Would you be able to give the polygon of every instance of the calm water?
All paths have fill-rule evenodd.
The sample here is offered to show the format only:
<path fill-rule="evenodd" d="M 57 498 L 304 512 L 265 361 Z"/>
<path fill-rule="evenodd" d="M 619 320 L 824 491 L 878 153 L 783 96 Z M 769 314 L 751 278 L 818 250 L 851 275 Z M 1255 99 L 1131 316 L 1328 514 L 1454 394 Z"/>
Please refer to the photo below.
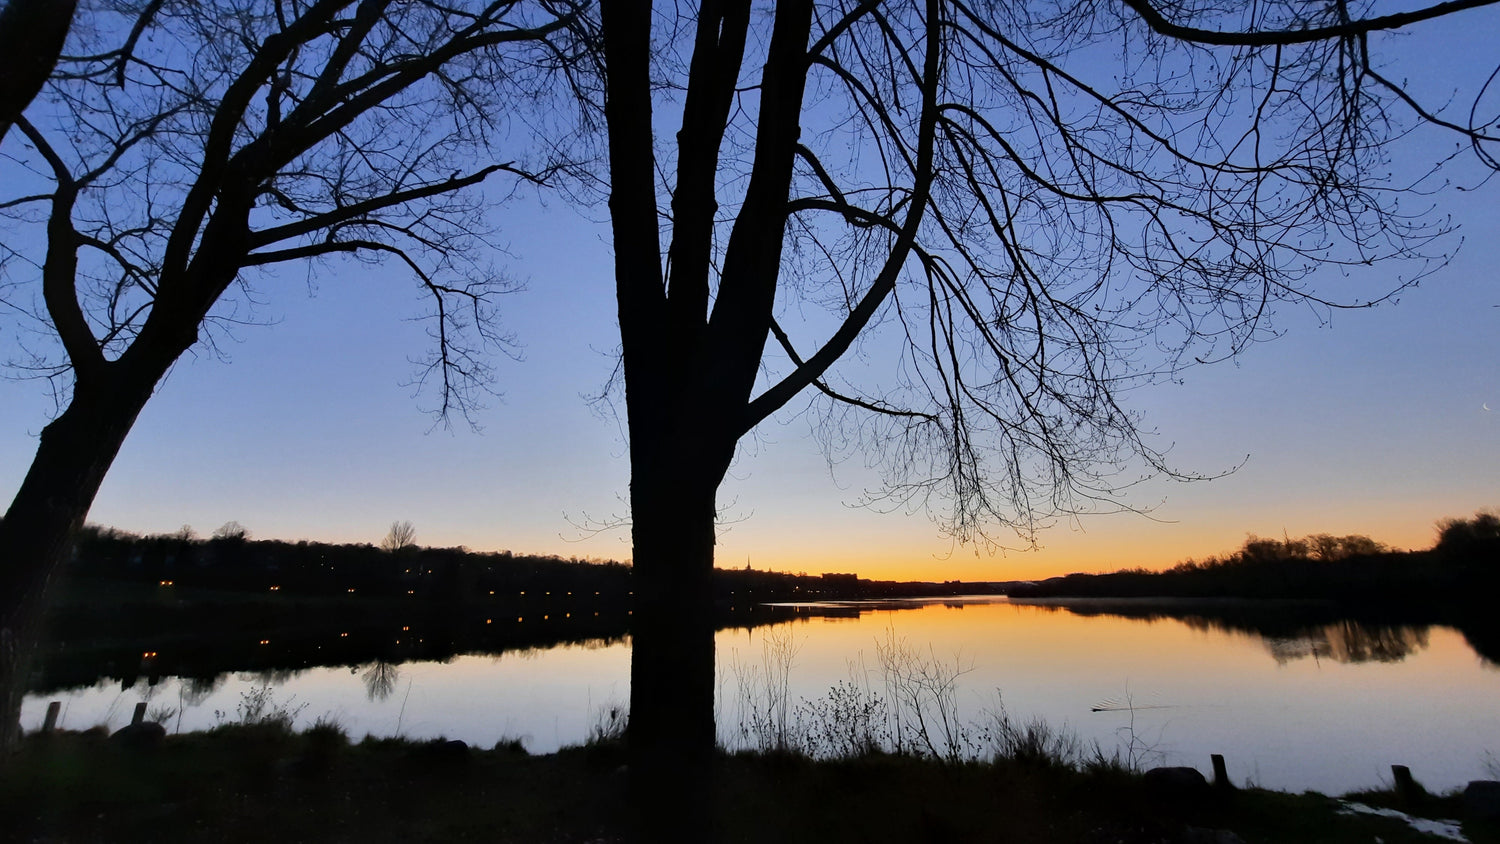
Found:
<path fill-rule="evenodd" d="M 844 680 L 880 695 L 887 686 L 879 652 L 893 642 L 958 672 L 956 703 L 965 722 L 980 724 L 1000 705 L 1021 721 L 1036 716 L 1111 750 L 1136 753 L 1148 764 L 1186 764 L 1208 771 L 1210 753 L 1225 754 L 1232 779 L 1275 788 L 1339 793 L 1388 781 L 1391 764 L 1406 764 L 1428 788 L 1450 789 L 1477 777 L 1500 777 L 1500 668 L 1478 656 L 1458 631 L 1441 626 L 1369 628 L 1343 621 L 1285 637 L 1256 634 L 1190 620 L 1142 620 L 985 598 L 870 609 L 855 618 L 817 618 L 718 634 L 721 735 L 729 745 L 745 742 L 734 726 L 749 720 L 744 699 L 763 696 L 769 678 L 785 673 L 790 705 L 826 699 L 831 686 Z M 22 724 L 39 727 L 48 699 L 63 701 L 62 727 L 123 726 L 138 701 L 148 701 L 150 712 L 172 710 L 168 730 L 199 730 L 235 717 L 247 691 L 270 684 L 274 704 L 297 710 L 299 726 L 333 716 L 355 737 L 366 734 L 456 738 L 485 747 L 503 738 L 521 738 L 532 753 L 582 741 L 607 709 L 628 701 L 629 642 L 553 648 L 437 662 L 328 667 L 288 674 L 229 674 L 212 683 L 168 678 L 123 689 L 118 682 L 26 699 Z"/>

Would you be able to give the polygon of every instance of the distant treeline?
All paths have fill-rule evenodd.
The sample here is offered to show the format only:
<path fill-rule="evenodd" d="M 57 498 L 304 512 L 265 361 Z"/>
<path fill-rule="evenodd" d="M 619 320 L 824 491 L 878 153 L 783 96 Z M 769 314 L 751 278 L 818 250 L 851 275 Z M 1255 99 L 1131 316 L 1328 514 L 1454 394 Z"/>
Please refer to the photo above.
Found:
<path fill-rule="evenodd" d="M 394 549 L 366 544 L 332 544 L 304 541 L 250 540 L 242 529 L 217 531 L 212 539 L 200 540 L 187 531 L 163 535 L 137 535 L 110 528 L 87 526 L 77 538 L 68 571 L 70 578 L 124 581 L 187 589 L 195 588 L 292 596 L 417 598 L 429 600 L 465 602 L 495 597 L 515 599 L 570 595 L 597 597 L 613 602 L 627 599 L 631 593 L 631 567 L 618 562 L 496 552 L 473 552 L 463 547 L 433 548 L 408 545 Z M 716 600 L 726 603 L 834 600 L 955 595 L 988 590 L 989 584 L 874 581 L 843 572 L 809 575 L 746 569 L 716 570 Z"/>
<path fill-rule="evenodd" d="M 1297 539 L 1249 538 L 1240 550 L 1225 556 L 1185 562 L 1161 572 L 1134 569 L 1099 575 L 1073 574 L 1039 582 L 1012 585 L 1007 592 L 1014 597 L 1145 597 L 1314 599 L 1346 602 L 1491 601 L 1500 591 L 1500 514 L 1482 511 L 1471 518 L 1448 519 L 1439 524 L 1439 538 L 1433 549 L 1418 551 L 1397 551 L 1364 536 L 1315 535 Z"/>
<path fill-rule="evenodd" d="M 205 541 L 186 530 L 174 534 L 142 536 L 90 525 L 79 536 L 59 594 L 50 609 L 42 657 L 30 687 L 37 692 L 90 684 L 103 675 L 130 685 L 139 677 L 181 676 L 209 678 L 225 671 L 294 671 L 317 665 L 445 659 L 461 653 L 498 653 L 565 643 L 611 643 L 631 634 L 632 568 L 624 563 L 388 543 L 382 545 L 251 540 L 243 528 L 231 522 Z M 991 590 L 990 584 L 871 581 L 852 574 L 803 575 L 745 569 L 716 571 L 716 614 L 719 627 L 752 627 L 795 619 L 851 613 L 841 606 L 788 607 L 765 604 L 953 595 Z"/>

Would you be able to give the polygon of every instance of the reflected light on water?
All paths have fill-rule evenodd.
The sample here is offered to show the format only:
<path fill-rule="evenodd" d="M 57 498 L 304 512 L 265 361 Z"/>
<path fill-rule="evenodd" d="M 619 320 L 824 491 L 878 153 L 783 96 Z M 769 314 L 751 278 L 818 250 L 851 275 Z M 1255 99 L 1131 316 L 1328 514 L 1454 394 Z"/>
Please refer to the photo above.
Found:
<path fill-rule="evenodd" d="M 1146 764 L 1184 764 L 1207 771 L 1210 753 L 1225 754 L 1232 779 L 1279 788 L 1337 793 L 1382 783 L 1392 764 L 1405 764 L 1428 787 L 1443 791 L 1484 775 L 1485 753 L 1500 753 L 1500 670 L 1479 658 L 1458 631 L 1445 627 L 1362 625 L 1347 621 L 1325 622 L 1272 634 L 1199 617 L 1141 619 L 1121 617 L 1107 607 L 1013 604 L 1000 599 L 964 603 L 932 601 L 895 609 L 884 605 L 842 618 L 806 617 L 769 627 L 726 629 L 717 634 L 721 736 L 733 735 L 737 681 L 765 663 L 767 641 L 790 641 L 789 706 L 825 699 L 834 683 L 846 681 L 880 694 L 886 687 L 879 654 L 883 643 L 901 642 L 917 653 L 960 670 L 958 703 L 962 717 L 977 724 L 1000 705 L 1022 721 L 1037 716 L 1109 751 L 1132 748 Z M 36 729 L 51 698 L 64 701 L 63 728 L 124 725 L 136 701 L 149 700 L 153 711 L 171 710 L 168 729 L 203 729 L 233 718 L 244 692 L 273 681 L 275 700 L 292 708 L 305 704 L 298 725 L 332 716 L 356 739 L 366 734 L 457 738 L 481 747 L 519 737 L 533 753 L 583 741 L 606 708 L 629 701 L 629 640 L 457 657 L 447 662 L 376 662 L 265 674 L 239 674 L 213 681 L 168 678 L 152 687 L 143 680 L 123 692 L 115 681 L 71 692 L 27 698 L 22 723 Z"/>

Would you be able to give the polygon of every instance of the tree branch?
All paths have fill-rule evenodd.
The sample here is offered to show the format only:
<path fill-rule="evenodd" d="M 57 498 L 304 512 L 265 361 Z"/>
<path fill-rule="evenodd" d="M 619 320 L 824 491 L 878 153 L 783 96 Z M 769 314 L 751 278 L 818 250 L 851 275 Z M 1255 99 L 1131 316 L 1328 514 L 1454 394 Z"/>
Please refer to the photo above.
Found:
<path fill-rule="evenodd" d="M 1292 45 L 1352 37 L 1378 31 L 1397 29 L 1415 23 L 1471 9 L 1492 5 L 1500 0 L 1452 0 L 1421 9 L 1341 23 L 1336 25 L 1277 31 L 1251 31 L 1237 32 L 1201 29 L 1177 24 L 1167 19 L 1147 0 L 1121 0 L 1136 13 L 1156 32 L 1177 39 L 1195 43 L 1222 46 L 1247 46 L 1256 47 Z"/>
<path fill-rule="evenodd" d="M 25 117 L 18 117 L 15 124 L 35 146 L 51 168 L 58 187 L 53 194 L 46 228 L 47 245 L 42 274 L 43 298 L 48 314 L 70 360 L 80 384 L 92 382 L 101 376 L 106 362 L 98 342 L 87 322 L 78 299 L 76 290 L 79 236 L 72 220 L 72 212 L 78 197 L 78 185 L 57 153 L 38 130 Z"/>
<path fill-rule="evenodd" d="M 813 379 L 812 385 L 829 397 L 839 402 L 880 414 L 897 417 L 915 418 L 936 423 L 937 417 L 931 414 L 912 411 L 901 410 L 858 398 L 843 395 L 833 390 L 823 379 Z M 786 333 L 774 318 L 771 323 L 771 331 L 795 366 L 803 366 L 804 362 L 795 349 Z"/>
<path fill-rule="evenodd" d="M 865 294 L 828 341 L 804 363 L 787 376 L 748 403 L 739 428 L 741 433 L 748 432 L 818 378 L 849 348 L 889 295 L 913 247 L 927 205 L 934 176 L 933 161 L 938 110 L 937 96 L 941 81 L 941 43 L 936 0 L 927 0 L 928 24 L 922 83 L 922 102 L 912 196 L 904 224 L 880 271 Z"/>
<path fill-rule="evenodd" d="M 415 200 L 446 194 L 483 182 L 488 176 L 500 171 L 509 172 L 538 184 L 545 182 L 545 176 L 539 177 L 514 167 L 512 163 L 492 165 L 465 176 L 371 198 L 284 225 L 251 233 L 247 247 L 252 250 L 292 238 L 309 234 Z"/>

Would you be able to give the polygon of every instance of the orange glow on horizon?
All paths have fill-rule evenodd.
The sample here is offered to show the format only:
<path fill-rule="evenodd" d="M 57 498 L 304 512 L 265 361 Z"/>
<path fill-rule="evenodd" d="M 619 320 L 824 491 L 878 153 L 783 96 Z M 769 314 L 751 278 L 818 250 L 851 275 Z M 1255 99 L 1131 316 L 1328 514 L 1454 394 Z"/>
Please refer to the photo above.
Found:
<path fill-rule="evenodd" d="M 1143 519 L 1119 523 L 1118 529 L 1082 531 L 1055 530 L 1038 535 L 1039 549 L 988 552 L 970 546 L 954 546 L 936 554 L 930 542 L 889 543 L 876 550 L 856 549 L 828 552 L 789 553 L 786 543 L 750 554 L 749 565 L 755 570 L 805 574 L 852 573 L 870 580 L 999 582 L 1042 579 L 1074 573 L 1104 573 L 1133 568 L 1162 571 L 1186 560 L 1228 555 L 1241 547 L 1248 536 L 1296 538 L 1313 534 L 1366 535 L 1396 550 L 1427 549 L 1435 542 L 1437 517 L 1408 519 L 1405 525 L 1382 520 L 1383 513 L 1372 512 L 1369 524 L 1328 519 L 1322 528 L 1316 515 L 1308 516 L 1309 528 L 1258 525 L 1246 515 L 1238 526 L 1162 524 Z M 721 553 L 718 568 L 744 569 L 743 551 L 737 563 L 733 553 Z"/>

